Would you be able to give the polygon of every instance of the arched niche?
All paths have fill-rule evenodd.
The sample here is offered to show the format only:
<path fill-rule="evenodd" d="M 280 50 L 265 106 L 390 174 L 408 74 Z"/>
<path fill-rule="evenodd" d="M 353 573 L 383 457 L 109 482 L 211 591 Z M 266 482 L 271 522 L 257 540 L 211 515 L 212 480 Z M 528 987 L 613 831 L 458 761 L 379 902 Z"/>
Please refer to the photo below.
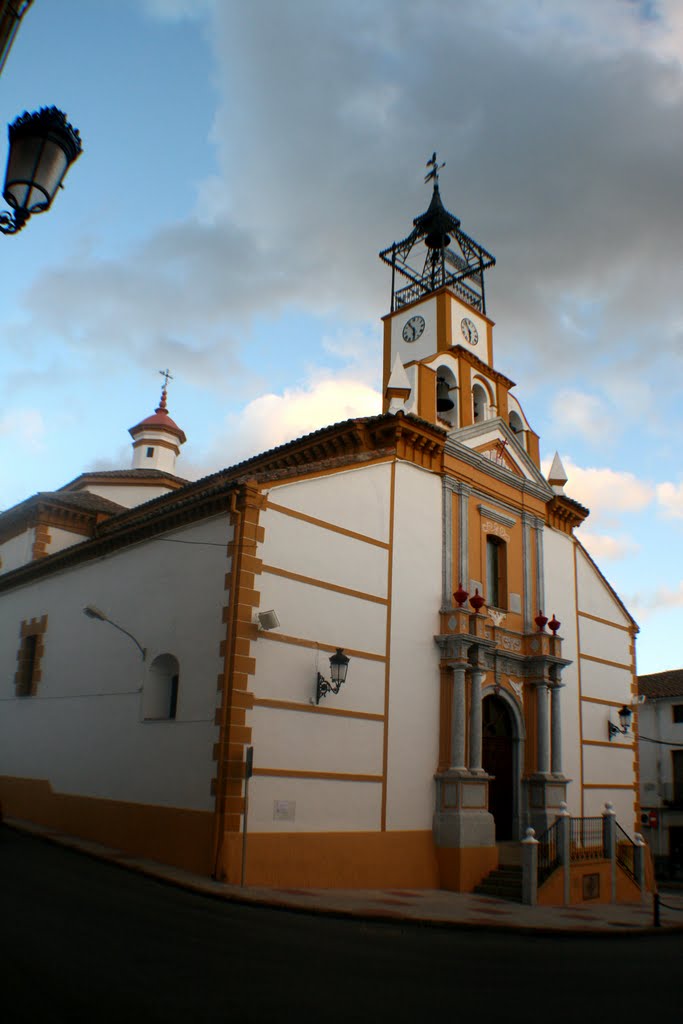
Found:
<path fill-rule="evenodd" d="M 435 368 L 436 374 L 437 417 L 453 428 L 458 427 L 458 387 L 455 375 L 447 365 L 441 364 Z M 442 402 L 452 402 L 452 408 L 439 408 L 440 399 Z"/>
<path fill-rule="evenodd" d="M 177 710 L 179 675 L 179 663 L 175 656 L 169 653 L 165 653 L 156 657 L 151 665 L 143 693 L 143 716 L 145 720 L 170 720 L 175 719 Z"/>

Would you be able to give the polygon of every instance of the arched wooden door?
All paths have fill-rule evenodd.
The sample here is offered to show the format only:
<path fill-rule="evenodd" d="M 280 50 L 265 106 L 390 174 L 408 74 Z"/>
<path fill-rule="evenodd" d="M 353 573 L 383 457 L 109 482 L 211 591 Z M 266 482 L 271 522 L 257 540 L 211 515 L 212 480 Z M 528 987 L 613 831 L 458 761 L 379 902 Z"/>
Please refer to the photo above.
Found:
<path fill-rule="evenodd" d="M 488 696 L 483 699 L 482 716 L 483 739 L 482 750 L 482 762 L 484 770 L 490 775 L 494 777 L 489 784 L 489 810 L 495 819 L 496 839 L 500 841 L 512 839 L 513 813 L 514 764 L 513 755 L 513 720 L 509 709 L 503 700 L 495 696 Z"/>

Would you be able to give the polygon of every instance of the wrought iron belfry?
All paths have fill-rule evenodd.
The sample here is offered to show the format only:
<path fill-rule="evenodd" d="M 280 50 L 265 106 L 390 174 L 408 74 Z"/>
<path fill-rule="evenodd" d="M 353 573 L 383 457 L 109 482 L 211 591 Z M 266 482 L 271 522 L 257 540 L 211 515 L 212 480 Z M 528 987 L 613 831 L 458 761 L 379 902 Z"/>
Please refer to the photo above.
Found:
<path fill-rule="evenodd" d="M 392 289 L 391 312 L 444 286 L 450 286 L 457 295 L 478 311 L 486 313 L 484 271 L 495 264 L 495 258 L 461 229 L 459 219 L 447 211 L 442 203 L 439 191 L 438 172 L 446 164 L 438 164 L 435 152 L 427 164 L 428 172 L 425 176 L 425 182 L 433 181 L 433 194 L 428 210 L 413 220 L 414 227 L 410 235 L 380 252 L 380 258 L 392 268 Z M 408 280 L 409 284 L 396 289 L 396 274 Z"/>

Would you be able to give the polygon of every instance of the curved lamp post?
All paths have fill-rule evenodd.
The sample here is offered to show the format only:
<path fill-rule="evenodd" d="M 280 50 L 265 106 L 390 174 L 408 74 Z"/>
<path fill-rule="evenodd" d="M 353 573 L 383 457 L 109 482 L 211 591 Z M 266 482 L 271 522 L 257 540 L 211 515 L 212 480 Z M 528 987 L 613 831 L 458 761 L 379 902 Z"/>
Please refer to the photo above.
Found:
<path fill-rule="evenodd" d="M 82 609 L 84 615 L 89 618 L 108 623 L 125 635 L 134 643 L 140 652 L 143 661 L 146 661 L 146 649 L 140 643 L 134 635 L 109 618 L 107 615 L 94 605 L 88 605 Z"/>
<path fill-rule="evenodd" d="M 55 107 L 45 107 L 36 112 L 22 114 L 8 128 L 10 146 L 3 195 L 13 212 L 0 212 L 0 233 L 14 234 L 21 230 L 31 215 L 46 211 L 50 206 L 70 166 L 82 152 L 80 134 L 67 122 L 66 115 Z"/>

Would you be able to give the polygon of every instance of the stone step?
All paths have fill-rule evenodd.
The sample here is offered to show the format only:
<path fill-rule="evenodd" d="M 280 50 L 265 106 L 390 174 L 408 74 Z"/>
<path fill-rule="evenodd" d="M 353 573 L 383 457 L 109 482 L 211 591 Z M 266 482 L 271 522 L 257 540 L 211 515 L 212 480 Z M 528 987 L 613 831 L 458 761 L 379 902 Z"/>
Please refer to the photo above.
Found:
<path fill-rule="evenodd" d="M 504 866 L 492 871 L 475 887 L 474 892 L 480 895 L 484 895 L 515 902 L 522 902 L 522 872 L 521 867 L 511 866 Z"/>

